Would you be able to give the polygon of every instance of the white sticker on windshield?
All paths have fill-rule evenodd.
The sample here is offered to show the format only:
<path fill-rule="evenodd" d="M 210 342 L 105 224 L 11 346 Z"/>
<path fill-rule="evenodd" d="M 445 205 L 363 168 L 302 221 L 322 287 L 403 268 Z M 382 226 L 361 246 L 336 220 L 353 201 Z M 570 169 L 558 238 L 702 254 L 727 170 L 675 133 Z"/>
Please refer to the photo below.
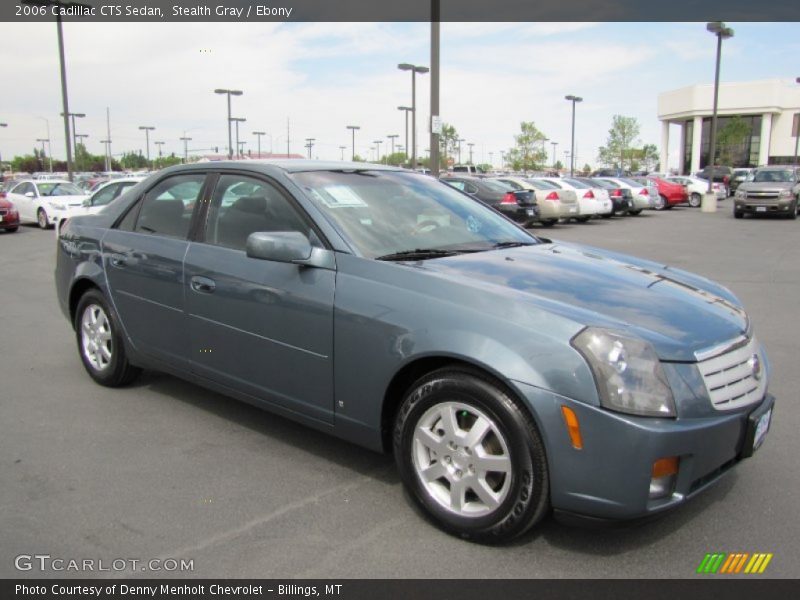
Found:
<path fill-rule="evenodd" d="M 368 206 L 349 186 L 331 186 L 323 188 L 324 194 L 322 200 L 329 208 L 348 207 L 366 207 Z"/>

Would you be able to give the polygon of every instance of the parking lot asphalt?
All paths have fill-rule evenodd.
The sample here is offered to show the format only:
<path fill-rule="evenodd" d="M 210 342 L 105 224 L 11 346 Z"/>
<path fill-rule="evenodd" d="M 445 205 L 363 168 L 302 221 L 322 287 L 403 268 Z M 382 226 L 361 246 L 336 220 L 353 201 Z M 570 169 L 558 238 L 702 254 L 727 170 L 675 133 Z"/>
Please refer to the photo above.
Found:
<path fill-rule="evenodd" d="M 800 548 L 800 463 L 795 435 L 800 429 L 800 317 L 800 222 L 771 219 L 733 220 L 729 198 L 714 215 L 687 208 L 534 230 L 543 236 L 626 252 L 695 271 L 727 285 L 743 300 L 772 363 L 770 390 L 778 398 L 772 426 L 764 446 L 711 489 L 673 513 L 650 523 L 618 529 L 594 530 L 563 525 L 550 518 L 513 545 L 500 547 L 479 546 L 450 537 L 426 522 L 404 493 L 390 457 L 378 455 L 167 375 L 149 373 L 128 389 L 108 390 L 93 383 L 81 366 L 72 330 L 58 308 L 53 285 L 55 234 L 28 226 L 0 238 L 0 577 L 105 576 L 115 573 L 16 571 L 13 560 L 20 554 L 48 554 L 55 558 L 96 560 L 172 558 L 193 560 L 194 571 L 137 573 L 147 576 L 306 578 L 386 577 L 390 578 L 691 577 L 707 552 L 767 552 L 775 554 L 763 577 L 798 577 Z"/>

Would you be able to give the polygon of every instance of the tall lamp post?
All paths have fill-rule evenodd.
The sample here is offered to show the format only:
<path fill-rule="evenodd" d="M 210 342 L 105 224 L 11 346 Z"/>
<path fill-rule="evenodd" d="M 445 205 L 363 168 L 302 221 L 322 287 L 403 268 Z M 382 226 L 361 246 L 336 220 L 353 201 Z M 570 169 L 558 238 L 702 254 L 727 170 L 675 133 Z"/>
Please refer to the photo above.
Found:
<path fill-rule="evenodd" d="M 469 148 L 469 164 L 473 164 L 473 151 L 474 143 L 469 143 L 467 144 Z"/>
<path fill-rule="evenodd" d="M 382 140 L 376 140 L 373 142 L 376 146 L 377 154 L 377 162 L 381 162 L 381 154 L 380 147 L 382 143 Z"/>
<path fill-rule="evenodd" d="M 154 144 L 158 146 L 158 156 L 160 160 L 162 157 L 162 148 L 165 143 L 164 141 L 154 141 Z"/>
<path fill-rule="evenodd" d="M 231 117 L 230 122 L 235 122 L 235 141 L 236 155 L 239 159 L 241 152 L 240 148 L 239 133 L 239 123 L 246 122 L 246 118 L 236 117 Z"/>
<path fill-rule="evenodd" d="M 146 139 L 146 156 L 148 164 L 148 168 L 153 168 L 150 160 L 149 143 L 149 132 L 155 130 L 155 126 L 139 126 L 139 129 L 145 131 Z"/>
<path fill-rule="evenodd" d="M 558 145 L 558 142 L 551 142 L 551 144 L 553 152 L 553 160 L 552 164 L 554 170 L 555 169 L 556 161 L 556 149 Z"/>
<path fill-rule="evenodd" d="M 355 132 L 360 129 L 360 126 L 353 125 L 349 125 L 345 127 L 350 130 L 351 130 L 352 134 L 352 151 L 351 160 L 354 161 L 355 159 Z"/>
<path fill-rule="evenodd" d="M 231 133 L 231 96 L 240 96 L 244 93 L 240 90 L 235 90 L 218 88 L 214 90 L 214 93 L 219 94 L 227 94 L 227 114 L 228 136 L 228 156 L 229 160 L 233 158 L 232 131 Z M 238 151 L 238 144 L 237 149 Z"/>
<path fill-rule="evenodd" d="M 311 159 L 312 151 L 313 145 L 314 147 L 315 138 L 305 138 L 306 143 L 306 147 L 308 151 L 308 158 Z"/>
<path fill-rule="evenodd" d="M 709 155 L 708 164 L 711 168 L 708 181 L 707 194 L 710 199 L 713 195 L 713 179 L 715 162 L 716 146 L 716 135 L 720 68 L 721 58 L 722 40 L 733 37 L 734 33 L 733 29 L 728 27 L 722 22 L 710 22 L 706 24 L 706 29 L 717 37 L 715 77 L 713 107 L 709 143 Z M 717 209 L 715 204 L 713 210 Z M 708 202 L 706 206 L 711 206 Z"/>
<path fill-rule="evenodd" d="M 47 138 L 37 138 L 36 141 L 40 143 L 41 143 L 42 149 L 42 156 L 46 155 L 45 154 L 45 143 L 49 144 L 50 140 Z M 42 167 L 44 171 L 44 163 L 42 160 Z"/>
<path fill-rule="evenodd" d="M 341 152 L 341 161 L 344 161 L 344 151 L 346 150 L 346 146 L 339 146 L 339 148 Z"/>
<path fill-rule="evenodd" d="M 575 107 L 576 103 L 582 102 L 584 98 L 573 95 L 568 95 L 564 98 L 572 103 L 572 118 L 571 139 L 570 162 L 570 177 L 574 177 L 574 157 L 575 135 Z"/>
<path fill-rule="evenodd" d="M 88 154 L 88 151 L 86 149 L 86 143 L 84 140 L 89 137 L 89 134 L 78 134 L 73 132 L 76 139 L 75 161 L 76 165 L 75 164 L 76 170 L 79 166 L 77 159 L 77 145 L 79 144 L 83 145 L 85 154 Z"/>
<path fill-rule="evenodd" d="M 185 135 L 178 139 L 184 143 L 184 164 L 188 164 L 188 142 L 192 140 L 192 138 L 185 136 Z"/>
<path fill-rule="evenodd" d="M 406 156 L 408 158 L 409 140 L 409 114 L 412 110 L 412 107 L 402 106 L 397 106 L 398 110 L 404 111 L 405 115 L 405 136 L 404 145 Z"/>
<path fill-rule="evenodd" d="M 260 160 L 261 156 L 261 137 L 266 134 L 266 132 L 260 131 L 254 131 L 251 133 L 257 137 L 257 147 L 258 157 Z"/>
<path fill-rule="evenodd" d="M 395 152 L 395 139 L 399 137 L 399 135 L 397 134 L 390 134 L 386 137 L 390 140 L 391 148 L 390 156 L 394 154 Z"/>
<path fill-rule="evenodd" d="M 416 94 L 416 73 L 424 74 L 429 72 L 429 68 L 424 66 L 419 66 L 406 63 L 401 63 L 396 67 L 403 71 L 411 71 L 412 77 L 412 118 L 411 133 L 412 137 L 411 148 L 411 168 L 416 170 Z"/>
<path fill-rule="evenodd" d="M 110 149 L 111 139 L 104 139 L 99 142 L 104 145 L 105 165 L 106 171 L 109 172 L 111 171 L 111 156 Z"/>

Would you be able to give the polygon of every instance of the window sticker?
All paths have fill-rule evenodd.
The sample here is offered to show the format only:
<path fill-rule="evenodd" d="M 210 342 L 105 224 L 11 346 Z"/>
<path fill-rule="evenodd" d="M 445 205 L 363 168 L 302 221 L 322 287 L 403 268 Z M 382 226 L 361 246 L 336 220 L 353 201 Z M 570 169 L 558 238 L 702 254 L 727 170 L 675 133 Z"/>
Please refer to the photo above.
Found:
<path fill-rule="evenodd" d="M 365 207 L 369 206 L 348 186 L 328 186 L 323 189 L 324 194 L 318 195 L 324 204 L 330 208 L 351 207 Z"/>

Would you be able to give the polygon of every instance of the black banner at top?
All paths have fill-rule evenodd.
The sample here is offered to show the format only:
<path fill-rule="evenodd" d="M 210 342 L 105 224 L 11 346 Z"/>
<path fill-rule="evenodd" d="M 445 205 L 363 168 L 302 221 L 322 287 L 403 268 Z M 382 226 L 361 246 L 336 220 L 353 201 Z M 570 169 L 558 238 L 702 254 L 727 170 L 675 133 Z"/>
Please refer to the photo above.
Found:
<path fill-rule="evenodd" d="M 518 22 L 591 21 L 621 22 L 664 21 L 800 21 L 800 1 L 796 0 L 673 0 L 446 0 L 400 0 L 392 2 L 384 0 L 166 0 L 84 0 L 76 2 L 65 0 L 4 0 L 0 5 L 0 21 L 34 22 L 52 20 L 59 16 L 65 21 L 108 22 L 211 22 L 427 22 L 435 19 L 444 22 Z"/>

